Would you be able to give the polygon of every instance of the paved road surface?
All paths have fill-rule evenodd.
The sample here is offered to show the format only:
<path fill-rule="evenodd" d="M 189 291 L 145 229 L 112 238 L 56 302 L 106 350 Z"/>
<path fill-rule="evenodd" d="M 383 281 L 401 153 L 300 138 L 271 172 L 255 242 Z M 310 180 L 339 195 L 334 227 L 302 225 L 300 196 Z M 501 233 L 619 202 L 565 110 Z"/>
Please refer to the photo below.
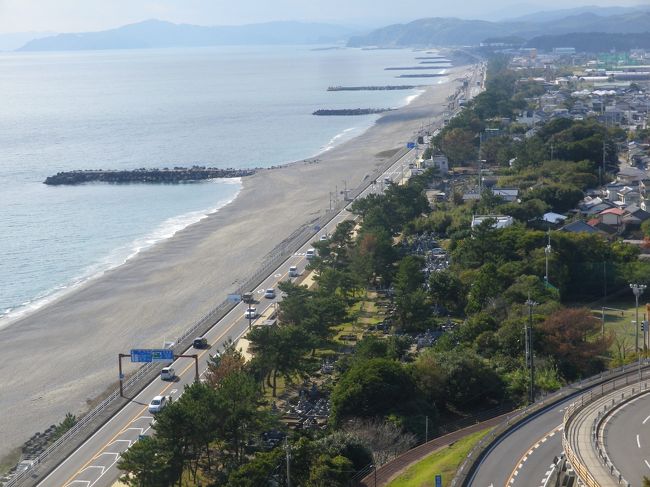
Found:
<path fill-rule="evenodd" d="M 650 476 L 650 394 L 645 394 L 615 410 L 614 414 L 606 421 L 605 429 L 606 441 L 605 447 L 608 454 L 613 463 L 627 481 L 633 486 L 641 486 L 643 476 Z"/>
<path fill-rule="evenodd" d="M 559 403 L 547 411 L 531 420 L 507 436 L 490 451 L 476 471 L 469 484 L 474 487 L 536 487 L 542 485 L 548 474 L 554 456 L 559 456 L 562 450 L 561 441 L 561 427 L 565 408 L 574 400 L 568 399 Z"/>

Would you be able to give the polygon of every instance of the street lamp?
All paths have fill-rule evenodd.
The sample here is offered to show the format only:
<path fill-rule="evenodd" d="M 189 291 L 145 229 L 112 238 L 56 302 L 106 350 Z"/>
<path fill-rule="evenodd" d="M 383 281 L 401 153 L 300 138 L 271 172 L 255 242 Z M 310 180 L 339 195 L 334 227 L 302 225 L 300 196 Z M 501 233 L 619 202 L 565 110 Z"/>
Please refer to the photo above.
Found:
<path fill-rule="evenodd" d="M 647 286 L 642 284 L 629 284 L 635 297 L 636 308 L 635 313 L 636 311 L 636 321 L 637 325 L 635 335 L 635 349 L 638 353 L 639 347 L 639 328 L 638 330 L 639 318 L 638 310 L 639 304 L 639 298 L 643 293 Z"/>
<path fill-rule="evenodd" d="M 535 302 L 529 297 L 525 304 L 529 307 L 529 317 L 528 324 L 525 328 L 525 338 L 526 342 L 525 345 L 527 364 L 530 369 L 529 403 L 530 404 L 534 403 L 535 395 L 535 391 L 534 378 L 535 374 L 534 363 L 533 336 L 533 332 L 532 311 L 533 307 L 539 304 Z"/>
<path fill-rule="evenodd" d="M 642 284 L 632 284 L 631 282 L 630 287 L 632 290 L 635 297 L 635 302 L 636 306 L 635 311 L 636 315 L 635 346 L 636 353 L 638 354 L 638 365 L 639 387 L 641 387 L 641 354 L 639 348 L 639 314 L 638 310 L 639 302 L 639 298 L 643 293 L 647 286 Z"/>
<path fill-rule="evenodd" d="M 549 257 L 552 251 L 550 239 L 550 228 L 547 233 L 548 237 L 548 242 L 544 250 L 545 254 L 545 282 L 548 286 L 549 282 Z"/>

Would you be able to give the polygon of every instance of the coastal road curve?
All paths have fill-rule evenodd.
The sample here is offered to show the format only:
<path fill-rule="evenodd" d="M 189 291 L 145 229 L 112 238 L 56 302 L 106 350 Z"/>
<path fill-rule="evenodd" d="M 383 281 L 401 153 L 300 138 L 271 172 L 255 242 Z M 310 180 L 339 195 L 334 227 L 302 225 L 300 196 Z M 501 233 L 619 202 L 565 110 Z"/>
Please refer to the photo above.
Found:
<path fill-rule="evenodd" d="M 612 462 L 628 482 L 634 487 L 642 485 L 642 480 L 644 476 L 650 477 L 650 393 L 646 393 L 616 409 L 611 416 L 607 418 L 604 426 L 605 448 Z"/>
<path fill-rule="evenodd" d="M 121 473 L 116 466 L 122 452 L 129 448 L 141 435 L 150 434 L 151 424 L 154 418 L 148 411 L 147 407 L 151 399 L 158 395 L 171 395 L 175 400 L 181 395 L 185 386 L 193 381 L 195 376 L 193 359 L 179 358 L 172 364 L 178 376 L 177 382 L 165 382 L 157 379 L 149 384 L 85 442 L 37 485 L 44 487 L 110 487 Z M 221 350 L 225 341 L 229 339 L 236 340 L 247 331 L 249 324 L 244 315 L 247 305 L 240 303 L 204 335 L 208 340 L 211 348 L 202 350 L 188 349 L 185 354 L 199 353 L 199 371 L 204 374 L 210 354 Z M 306 265 L 305 252 L 311 245 L 311 240 L 306 243 L 266 278 L 255 291 L 256 298 L 260 301 L 257 307 L 261 315 L 279 300 L 279 296 L 272 300 L 263 298 L 263 290 L 272 287 L 276 288 L 279 282 L 289 279 L 288 272 L 290 266 L 298 266 L 299 272 L 303 272 Z M 416 157 L 415 150 L 410 150 L 377 179 L 377 184 L 372 184 L 358 197 L 363 197 L 370 193 L 384 190 L 383 180 L 387 177 L 393 181 L 400 181 L 409 164 L 414 162 Z M 319 234 L 331 233 L 339 222 L 354 217 L 344 208 L 327 226 L 320 230 Z"/>
<path fill-rule="evenodd" d="M 470 480 L 468 485 L 475 487 L 535 487 L 542 486 L 548 476 L 548 472 L 555 456 L 559 456 L 562 451 L 561 433 L 564 411 L 574 399 L 570 398 L 555 405 L 513 431 L 505 437 L 489 451 Z"/>
<path fill-rule="evenodd" d="M 490 448 L 465 485 L 473 487 L 543 487 L 549 475 L 553 461 L 563 452 L 562 441 L 564 413 L 571 403 L 575 401 L 579 394 L 601 387 L 602 381 L 595 377 L 596 381 L 581 390 L 575 389 L 575 393 L 528 419 L 522 424 L 511 430 L 496 444 Z M 643 474 L 650 476 L 650 394 L 627 405 L 633 413 L 620 416 L 627 426 L 622 431 L 619 425 L 614 425 L 608 433 L 607 444 L 613 446 L 608 452 L 615 465 L 619 467 L 614 453 L 621 455 L 621 471 L 630 462 L 630 477 L 623 473 L 627 480 L 641 479 L 640 473 L 644 467 L 648 470 Z M 632 369 L 616 377 L 636 378 L 637 371 Z M 619 450 L 625 443 L 628 453 Z M 637 443 L 637 433 L 641 447 Z M 610 379 L 602 376 L 606 382 Z M 641 484 L 632 482 L 633 486 Z"/>

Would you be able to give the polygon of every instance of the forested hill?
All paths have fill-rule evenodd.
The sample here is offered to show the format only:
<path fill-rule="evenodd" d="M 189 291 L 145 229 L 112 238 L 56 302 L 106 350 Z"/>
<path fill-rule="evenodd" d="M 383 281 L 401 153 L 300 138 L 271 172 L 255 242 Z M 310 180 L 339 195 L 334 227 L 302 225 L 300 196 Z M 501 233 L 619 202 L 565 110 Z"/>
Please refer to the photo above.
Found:
<path fill-rule="evenodd" d="M 493 22 L 477 20 L 467 20 L 452 18 L 433 18 L 419 19 L 407 24 L 396 24 L 375 30 L 364 36 L 357 36 L 350 38 L 348 45 L 352 47 L 373 46 L 420 46 L 443 45 L 476 45 L 488 38 L 512 36 L 519 37 L 527 40 L 544 35 L 563 35 L 571 33 L 591 33 L 595 32 L 625 34 L 650 32 L 650 12 L 641 11 L 611 16 L 601 16 L 591 13 L 584 13 L 550 21 L 531 21 Z"/>

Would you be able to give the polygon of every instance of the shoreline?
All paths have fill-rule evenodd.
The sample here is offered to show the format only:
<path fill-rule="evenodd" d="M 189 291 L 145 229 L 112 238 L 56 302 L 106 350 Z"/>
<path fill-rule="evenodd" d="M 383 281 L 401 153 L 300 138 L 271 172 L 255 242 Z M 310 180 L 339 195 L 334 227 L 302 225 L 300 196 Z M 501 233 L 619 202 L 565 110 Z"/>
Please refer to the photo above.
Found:
<path fill-rule="evenodd" d="M 96 279 L 100 278 L 108 272 L 122 266 L 141 252 L 172 238 L 179 232 L 192 225 L 201 221 L 235 201 L 241 192 L 242 177 L 228 178 L 220 180 L 229 182 L 236 181 L 240 185 L 240 189 L 233 198 L 215 208 L 208 208 L 170 218 L 160 223 L 152 232 L 143 235 L 129 244 L 116 249 L 87 266 L 76 276 L 40 294 L 17 306 L 0 311 L 0 330 L 5 328 L 22 319 L 26 319 L 32 314 L 75 291 Z M 366 125 L 349 127 L 334 136 L 314 154 L 299 160 L 281 162 L 259 170 L 275 169 L 294 164 L 306 162 L 310 159 L 316 159 L 339 146 L 363 135 L 375 125 L 381 116 L 379 113 L 370 124 Z M 148 245 L 137 246 L 138 242 L 150 240 L 154 235 L 164 228 L 166 223 L 171 220 L 201 213 L 200 217 L 188 223 L 177 229 L 171 234 L 165 236 Z M 404 104 L 396 109 L 401 109 L 409 105 L 426 92 L 428 88 L 439 86 L 444 83 L 416 88 L 414 94 L 409 95 L 404 98 Z M 110 258 L 112 253 L 128 250 L 128 255 L 115 261 Z M 350 132 L 355 133 L 349 138 L 345 137 Z"/>
<path fill-rule="evenodd" d="M 77 414 L 86 410 L 91 400 L 115 383 L 115 355 L 130 348 L 159 346 L 163 340 L 178 336 L 259 267 L 268 253 L 297 227 L 322 215 L 328 205 L 330 192 L 346 183 L 349 189 L 357 186 L 378 166 L 386 161 L 386 152 L 401 148 L 422 125 L 442 116 L 447 98 L 459 84 L 457 78 L 471 67 L 459 66 L 448 71 L 449 81 L 428 87 L 407 105 L 381 116 L 360 134 L 319 153 L 317 162 L 301 160 L 262 170 L 244 180 L 237 197 L 214 213 L 178 231 L 175 235 L 139 252 L 135 257 L 40 308 L 0 329 L 0 349 L 5 356 L 6 392 L 0 398 L 0 408 L 5 412 L 0 419 L 0 434 L 5 440 L 0 447 L 0 458 L 34 434 L 62 420 L 67 411 Z M 39 356 L 48 356 L 47 367 L 30 357 L 26 350 L 38 350 Z M 22 431 L 26 423 L 33 431 Z"/>

